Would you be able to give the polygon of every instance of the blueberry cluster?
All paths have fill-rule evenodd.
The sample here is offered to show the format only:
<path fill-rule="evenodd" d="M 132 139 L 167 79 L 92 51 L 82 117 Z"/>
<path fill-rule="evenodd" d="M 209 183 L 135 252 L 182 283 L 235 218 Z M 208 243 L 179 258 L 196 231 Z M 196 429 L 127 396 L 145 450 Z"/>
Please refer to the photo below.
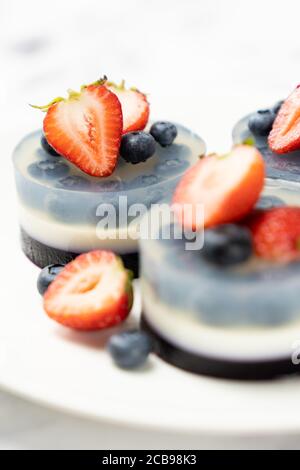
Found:
<path fill-rule="evenodd" d="M 177 135 L 177 129 L 175 125 L 169 122 L 164 122 L 157 122 L 152 125 L 149 133 L 142 131 L 131 132 L 124 135 L 121 142 L 120 153 L 121 157 L 127 162 L 134 164 L 144 162 L 154 155 L 156 147 L 156 142 L 157 142 L 164 147 L 171 145 L 174 141 Z"/>
<path fill-rule="evenodd" d="M 250 116 L 248 123 L 249 130 L 255 135 L 263 137 L 263 136 L 267 136 L 270 132 L 272 128 L 275 119 L 284 101 L 278 101 L 272 108 L 268 109 L 258 110 L 257 112 Z"/>

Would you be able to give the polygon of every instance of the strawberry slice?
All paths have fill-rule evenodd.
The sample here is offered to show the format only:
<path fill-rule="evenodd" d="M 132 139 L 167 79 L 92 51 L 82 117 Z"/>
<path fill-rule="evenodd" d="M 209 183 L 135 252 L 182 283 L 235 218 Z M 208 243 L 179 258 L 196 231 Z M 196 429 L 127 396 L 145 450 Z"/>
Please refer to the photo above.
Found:
<path fill-rule="evenodd" d="M 197 208 L 204 208 L 204 228 L 220 224 L 233 222 L 239 220 L 248 213 L 257 201 L 264 184 L 264 161 L 258 150 L 250 146 L 242 145 L 236 147 L 228 154 L 224 156 L 213 155 L 203 158 L 186 172 L 176 188 L 173 198 L 173 208 L 180 222 L 188 229 L 197 230 L 202 228 L 202 221 L 198 216 Z"/>
<path fill-rule="evenodd" d="M 147 124 L 149 118 L 150 110 L 146 95 L 134 88 L 126 89 L 124 81 L 119 85 L 117 85 L 111 82 L 107 82 L 107 87 L 114 93 L 115 93 L 121 103 L 123 115 L 123 133 L 127 133 L 129 132 L 143 130 Z"/>
<path fill-rule="evenodd" d="M 111 252 L 98 250 L 80 255 L 76 259 L 65 266 L 48 288 L 44 295 L 44 308 L 49 317 L 61 324 L 78 330 L 96 330 L 110 327 L 123 321 L 129 314 L 132 304 L 133 297 L 130 272 L 125 269 L 121 259 Z"/>
<path fill-rule="evenodd" d="M 122 133 L 122 110 L 118 98 L 99 81 L 94 84 L 82 87 L 80 92 L 69 91 L 69 98 L 56 98 L 49 105 L 39 108 L 47 111 L 43 126 L 45 136 L 48 142 L 55 151 L 69 160 L 87 174 L 94 176 L 109 176 L 114 170 L 116 166 Z"/>
<path fill-rule="evenodd" d="M 246 219 L 245 223 L 251 231 L 253 236 L 253 244 L 255 252 L 258 256 L 271 261 L 276 261 L 289 262 L 295 260 L 300 259 L 300 207 L 285 207 L 287 206 L 270 209 L 265 211 L 257 210 Z"/>
<path fill-rule="evenodd" d="M 298 86 L 283 103 L 273 124 L 273 126 L 268 139 L 269 146 L 273 152 L 280 154 L 300 149 L 300 87 Z"/>

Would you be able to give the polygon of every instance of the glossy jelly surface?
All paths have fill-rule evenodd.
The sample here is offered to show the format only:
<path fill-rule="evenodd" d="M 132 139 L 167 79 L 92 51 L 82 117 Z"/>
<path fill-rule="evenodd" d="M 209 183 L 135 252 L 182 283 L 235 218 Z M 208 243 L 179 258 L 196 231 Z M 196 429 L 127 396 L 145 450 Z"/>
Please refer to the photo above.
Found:
<path fill-rule="evenodd" d="M 287 179 L 285 180 L 300 182 L 300 151 L 291 152 L 289 153 L 280 155 L 272 152 L 268 145 L 267 137 L 255 137 L 248 128 L 248 122 L 251 115 L 247 115 L 238 122 L 235 126 L 232 133 L 233 141 L 234 144 L 238 144 L 242 143 L 250 138 L 254 140 L 256 146 L 262 154 L 266 163 L 266 167 L 267 177 L 272 178 Z"/>
<path fill-rule="evenodd" d="M 119 210 L 119 202 L 125 199 L 120 196 L 127 196 L 127 207 L 134 203 L 143 203 L 149 208 L 151 204 L 159 201 L 171 193 L 181 176 L 191 164 L 195 163 L 200 155 L 205 152 L 205 145 L 202 139 L 184 127 L 177 125 L 178 135 L 173 144 L 164 148 L 157 144 L 155 155 L 145 162 L 133 165 L 119 158 L 116 170 L 111 176 L 104 178 L 92 177 L 86 174 L 62 157 L 52 156 L 47 153 L 41 148 L 40 141 L 42 135 L 41 131 L 34 132 L 25 137 L 16 148 L 13 157 L 16 183 L 20 206 L 20 223 L 29 235 L 41 242 L 56 248 L 78 252 L 97 246 L 95 239 L 95 227 L 99 219 L 97 209 L 102 204 L 111 204 L 115 207 L 117 215 Z M 116 230 L 123 230 L 124 226 L 119 226 Z"/>
<path fill-rule="evenodd" d="M 95 207 L 101 202 L 109 202 L 116 205 L 119 195 L 127 195 L 132 202 L 142 202 L 149 205 L 165 196 L 184 171 L 205 151 L 204 143 L 200 138 L 183 127 L 179 126 L 179 132 L 175 142 L 171 146 L 163 148 L 157 144 L 155 155 L 146 162 L 134 165 L 126 162 L 120 158 L 116 169 L 111 176 L 104 178 L 91 177 L 63 158 L 49 155 L 40 146 L 41 131 L 35 132 L 24 138 L 15 151 L 14 158 L 18 193 L 22 202 L 33 208 L 47 212 L 55 218 L 60 218 L 66 222 L 71 221 L 84 223 L 90 221 L 95 214 Z"/>

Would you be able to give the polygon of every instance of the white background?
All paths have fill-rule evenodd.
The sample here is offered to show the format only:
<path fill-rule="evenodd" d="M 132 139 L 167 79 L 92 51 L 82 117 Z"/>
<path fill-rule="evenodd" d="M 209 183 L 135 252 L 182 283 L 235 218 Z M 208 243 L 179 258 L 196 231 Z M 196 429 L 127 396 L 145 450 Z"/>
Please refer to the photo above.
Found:
<path fill-rule="evenodd" d="M 1 181 L 0 185 L 1 223 L 1 246 L 3 250 L 10 234 L 5 231 L 5 220 L 16 217 L 12 168 L 10 158 L 11 150 L 23 134 L 40 126 L 42 114 L 28 107 L 28 103 L 44 104 L 70 87 L 75 88 L 84 83 L 92 81 L 105 73 L 111 79 L 118 81 L 125 78 L 129 84 L 149 93 L 153 116 L 181 122 L 198 132 L 207 142 L 209 151 L 226 151 L 230 144 L 230 134 L 233 123 L 242 115 L 258 107 L 264 107 L 286 96 L 300 80 L 300 0 L 253 0 L 249 3 L 238 0 L 115 0 L 111 2 L 97 0 L 0 0 L 0 109 Z M 0 398 L 0 448 L 144 448 L 257 446 L 264 447 L 297 447 L 297 436 L 281 435 L 278 428 L 276 437 L 262 436 L 247 439 L 229 436 L 184 436 L 146 432 L 93 423 L 50 411 L 1 393 Z M 17 275 L 17 266 L 1 266 L 0 289 L 4 289 L 8 277 Z M 5 316 L 8 306 L 1 304 L 0 314 Z"/>

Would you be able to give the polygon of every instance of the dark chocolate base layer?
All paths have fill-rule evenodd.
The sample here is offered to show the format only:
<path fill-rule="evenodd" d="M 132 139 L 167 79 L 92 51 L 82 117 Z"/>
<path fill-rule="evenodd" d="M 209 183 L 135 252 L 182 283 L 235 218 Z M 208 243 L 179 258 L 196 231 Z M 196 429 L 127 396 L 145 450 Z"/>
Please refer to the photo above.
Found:
<path fill-rule="evenodd" d="M 146 320 L 142 315 L 141 324 L 141 328 L 145 331 L 153 338 L 155 353 L 164 360 L 174 366 L 194 373 L 226 379 L 245 380 L 267 380 L 276 378 L 283 375 L 300 373 L 300 366 L 294 365 L 290 357 L 267 361 L 265 360 L 252 362 L 238 361 L 230 361 L 192 353 L 173 345 L 159 334 Z"/>
<path fill-rule="evenodd" d="M 41 268 L 51 264 L 65 264 L 77 257 L 79 253 L 75 253 L 54 248 L 46 245 L 30 237 L 22 228 L 21 231 L 21 243 L 23 251 L 28 258 L 36 265 Z M 127 269 L 129 269 L 134 272 L 134 277 L 138 277 L 139 273 L 139 256 L 138 251 L 134 253 L 120 255 Z"/>

